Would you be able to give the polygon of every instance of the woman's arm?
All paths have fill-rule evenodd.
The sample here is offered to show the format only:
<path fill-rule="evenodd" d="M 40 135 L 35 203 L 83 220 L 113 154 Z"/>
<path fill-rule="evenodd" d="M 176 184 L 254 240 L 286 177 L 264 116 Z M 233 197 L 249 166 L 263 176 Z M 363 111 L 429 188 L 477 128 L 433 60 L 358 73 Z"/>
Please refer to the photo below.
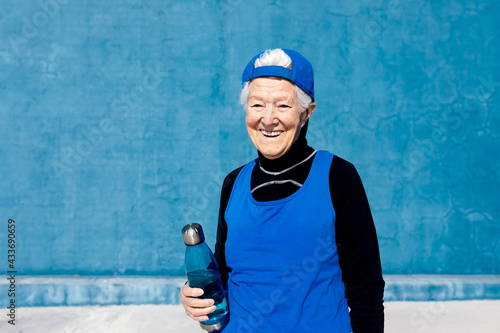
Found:
<path fill-rule="evenodd" d="M 237 176 L 243 167 L 243 166 L 229 173 L 225 179 L 222 186 L 217 232 L 215 250 L 214 254 L 217 261 L 218 266 L 221 276 L 224 287 L 226 289 L 228 277 L 229 269 L 227 268 L 225 256 L 225 244 L 227 237 L 227 225 L 224 216 L 233 186 Z"/>
<path fill-rule="evenodd" d="M 351 325 L 354 333 L 377 332 L 383 332 L 384 324 L 383 292 L 385 283 L 382 276 L 379 250 L 376 232 L 366 194 L 359 176 L 354 166 L 350 163 L 336 156 L 332 160 L 330 172 L 330 189 L 332 201 L 336 215 L 336 222 L 335 226 L 337 247 L 342 274 L 342 278 L 346 288 L 346 297 L 350 310 Z"/>
<path fill-rule="evenodd" d="M 214 254 L 216 258 L 223 283 L 225 288 L 227 283 L 228 275 L 229 270 L 226 265 L 225 256 L 225 243 L 227 236 L 227 226 L 224 217 L 224 213 L 227 206 L 232 188 L 237 175 L 242 168 L 239 168 L 230 173 L 225 179 L 222 187 L 221 202 L 219 213 L 219 218 L 217 232 L 217 240 Z M 180 299 L 187 315 L 198 321 L 205 321 L 209 319 L 207 315 L 215 310 L 214 300 L 210 299 L 200 299 L 196 298 L 203 294 L 203 289 L 197 288 L 191 288 L 187 282 L 181 289 L 180 295 Z"/>

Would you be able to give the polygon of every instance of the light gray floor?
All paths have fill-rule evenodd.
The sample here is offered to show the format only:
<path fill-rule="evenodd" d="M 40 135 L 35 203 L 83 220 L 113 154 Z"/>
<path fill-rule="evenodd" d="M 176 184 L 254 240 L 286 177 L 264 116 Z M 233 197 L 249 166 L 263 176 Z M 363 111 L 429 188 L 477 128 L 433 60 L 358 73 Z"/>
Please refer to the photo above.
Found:
<path fill-rule="evenodd" d="M 182 306 L 178 305 L 145 305 L 141 306 L 76 307 L 48 307 L 18 308 L 16 314 L 16 326 L 7 324 L 7 309 L 1 310 L 0 332 L 11 333 L 108 333 L 158 333 L 162 332 L 183 333 L 203 333 L 198 324 L 194 322 L 184 314 Z M 386 333 L 466 333 L 470 332 L 493 333 L 500 333 L 500 301 L 479 301 L 423 302 L 386 302 Z"/>

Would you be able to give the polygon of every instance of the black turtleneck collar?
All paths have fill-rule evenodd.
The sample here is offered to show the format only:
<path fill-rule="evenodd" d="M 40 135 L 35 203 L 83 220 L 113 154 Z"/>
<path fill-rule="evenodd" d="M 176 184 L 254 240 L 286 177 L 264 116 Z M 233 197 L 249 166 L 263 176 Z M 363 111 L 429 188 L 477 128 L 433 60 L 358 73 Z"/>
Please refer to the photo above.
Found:
<path fill-rule="evenodd" d="M 282 156 L 274 160 L 268 159 L 258 152 L 260 164 L 265 170 L 273 172 L 278 172 L 291 166 L 303 160 L 311 154 L 315 150 L 307 144 L 306 133 L 307 133 L 308 121 L 302 128 L 298 138 L 293 144 L 289 151 L 288 151 Z"/>

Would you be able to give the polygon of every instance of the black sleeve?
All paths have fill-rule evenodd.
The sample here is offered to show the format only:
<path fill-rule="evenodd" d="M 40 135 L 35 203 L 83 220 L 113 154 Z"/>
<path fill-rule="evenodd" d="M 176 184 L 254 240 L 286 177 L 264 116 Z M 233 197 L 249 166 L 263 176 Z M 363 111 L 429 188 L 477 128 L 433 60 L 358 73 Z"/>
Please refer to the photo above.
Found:
<path fill-rule="evenodd" d="M 360 178 L 354 166 L 350 163 L 336 156 L 332 160 L 329 179 L 331 196 L 336 215 L 335 225 L 337 249 L 339 257 L 339 261 L 342 271 L 342 278 L 346 288 L 346 297 L 350 312 L 351 325 L 354 333 L 377 332 L 384 332 L 384 308 L 383 303 L 384 281 L 382 276 L 379 250 L 375 227 L 366 195 Z"/>
<path fill-rule="evenodd" d="M 229 269 L 227 268 L 225 256 L 225 244 L 227 237 L 227 225 L 225 220 L 224 215 L 230 196 L 233 186 L 237 176 L 243 167 L 243 166 L 233 171 L 225 177 L 222 187 L 219 213 L 217 230 L 215 250 L 214 254 L 216 259 L 221 276 L 225 290 L 228 278 Z"/>

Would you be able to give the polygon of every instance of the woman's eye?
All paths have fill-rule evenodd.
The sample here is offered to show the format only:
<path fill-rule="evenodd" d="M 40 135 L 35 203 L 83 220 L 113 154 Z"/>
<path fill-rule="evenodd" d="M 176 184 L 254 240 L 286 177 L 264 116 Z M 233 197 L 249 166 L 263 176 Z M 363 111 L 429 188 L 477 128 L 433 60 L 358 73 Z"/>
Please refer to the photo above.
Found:
<path fill-rule="evenodd" d="M 283 109 L 290 108 L 290 106 L 285 104 L 283 104 L 279 106 L 282 110 Z"/>
<path fill-rule="evenodd" d="M 260 108 L 264 106 L 260 104 L 259 104 L 253 104 L 252 107 L 255 108 Z"/>

